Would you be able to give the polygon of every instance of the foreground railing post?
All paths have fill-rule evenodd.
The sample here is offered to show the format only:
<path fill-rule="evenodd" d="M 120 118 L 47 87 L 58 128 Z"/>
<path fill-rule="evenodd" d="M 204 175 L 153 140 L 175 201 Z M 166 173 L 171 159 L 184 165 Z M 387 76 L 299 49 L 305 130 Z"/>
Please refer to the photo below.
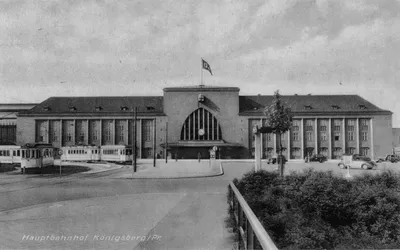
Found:
<path fill-rule="evenodd" d="M 233 193 L 232 198 L 232 204 L 233 212 L 235 216 L 236 222 L 239 238 L 239 246 L 243 245 L 245 249 L 253 249 L 259 245 L 264 249 L 278 250 L 278 249 L 262 225 L 240 193 L 232 181 L 229 186 Z M 257 241 L 260 244 L 256 244 Z"/>
<path fill-rule="evenodd" d="M 249 220 L 247 220 L 246 225 L 247 232 L 246 243 L 247 249 L 254 249 L 254 236 L 253 229 L 250 224 Z"/>

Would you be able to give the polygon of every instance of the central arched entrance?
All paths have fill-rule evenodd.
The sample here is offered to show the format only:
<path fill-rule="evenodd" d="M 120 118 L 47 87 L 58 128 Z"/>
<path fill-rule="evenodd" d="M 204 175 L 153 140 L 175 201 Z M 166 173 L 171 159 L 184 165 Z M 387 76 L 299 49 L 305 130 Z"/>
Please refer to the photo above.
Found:
<path fill-rule="evenodd" d="M 197 159 L 199 156 L 202 159 L 209 159 L 210 155 L 210 149 L 217 144 L 223 143 L 221 127 L 217 119 L 211 112 L 204 108 L 199 108 L 189 114 L 182 125 L 179 143 L 180 147 L 176 148 L 176 151 L 181 158 L 188 159 Z M 219 156 L 220 151 L 216 153 Z"/>
<path fill-rule="evenodd" d="M 199 108 L 190 114 L 186 119 L 182 127 L 181 132 L 180 141 L 218 141 L 222 140 L 222 133 L 221 128 L 218 121 L 214 115 L 207 110 L 203 108 Z"/>
<path fill-rule="evenodd" d="M 243 146 L 238 143 L 231 143 L 224 141 L 221 126 L 217 118 L 208 110 L 204 108 L 198 108 L 187 116 L 181 127 L 179 141 L 175 142 L 168 142 L 168 150 L 173 159 L 197 159 L 200 155 L 202 159 L 210 159 L 210 151 L 215 145 L 217 148 L 216 157 L 217 159 L 234 158 L 241 156 Z"/>

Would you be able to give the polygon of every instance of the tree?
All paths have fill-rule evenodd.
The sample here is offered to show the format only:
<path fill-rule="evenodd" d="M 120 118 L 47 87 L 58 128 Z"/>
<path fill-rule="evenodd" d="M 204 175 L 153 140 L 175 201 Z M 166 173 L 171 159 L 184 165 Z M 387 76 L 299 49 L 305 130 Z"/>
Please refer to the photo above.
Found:
<path fill-rule="evenodd" d="M 274 99 L 272 104 L 264 109 L 264 113 L 267 117 L 267 125 L 273 129 L 274 133 L 278 135 L 279 139 L 279 160 L 280 158 L 279 168 L 281 176 L 283 176 L 284 170 L 284 164 L 282 154 L 282 134 L 291 129 L 292 123 L 292 115 L 291 110 L 285 102 L 281 98 L 280 94 L 278 89 L 274 94 Z"/>

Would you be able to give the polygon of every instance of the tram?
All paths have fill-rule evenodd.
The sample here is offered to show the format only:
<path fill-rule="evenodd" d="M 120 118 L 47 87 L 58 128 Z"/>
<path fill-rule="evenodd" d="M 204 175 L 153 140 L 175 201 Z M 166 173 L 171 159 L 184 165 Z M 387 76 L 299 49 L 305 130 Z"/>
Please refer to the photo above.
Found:
<path fill-rule="evenodd" d="M 27 144 L 23 146 L 21 146 L 21 153 L 20 151 L 21 157 L 21 170 L 24 169 L 29 169 L 40 168 L 54 165 L 54 149 L 52 145 L 53 144 Z"/>
<path fill-rule="evenodd" d="M 63 155 L 62 153 L 61 159 L 64 161 L 84 161 L 88 162 L 93 161 L 98 161 L 101 159 L 100 154 L 100 147 L 96 146 L 70 146 L 66 147 L 62 147 Z"/>
<path fill-rule="evenodd" d="M 105 161 L 116 162 L 123 162 L 132 161 L 132 147 L 127 146 L 123 145 L 104 145 L 106 146 L 101 146 L 101 160 Z"/>
<path fill-rule="evenodd" d="M 21 146 L 11 145 L 0 145 L 0 163 L 21 163 Z"/>

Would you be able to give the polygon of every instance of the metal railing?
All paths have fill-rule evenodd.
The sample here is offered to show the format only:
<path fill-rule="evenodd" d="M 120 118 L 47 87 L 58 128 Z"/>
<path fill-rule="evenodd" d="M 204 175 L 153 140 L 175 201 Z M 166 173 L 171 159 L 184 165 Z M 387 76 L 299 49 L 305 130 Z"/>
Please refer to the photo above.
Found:
<path fill-rule="evenodd" d="M 229 194 L 230 200 L 229 202 L 234 215 L 236 221 L 236 225 L 239 231 L 239 240 L 243 243 L 244 249 L 248 250 L 255 249 L 273 250 L 278 249 L 262 225 L 245 200 L 236 187 L 233 182 L 230 182 L 229 187 Z M 239 242 L 239 246 L 241 245 Z"/>

